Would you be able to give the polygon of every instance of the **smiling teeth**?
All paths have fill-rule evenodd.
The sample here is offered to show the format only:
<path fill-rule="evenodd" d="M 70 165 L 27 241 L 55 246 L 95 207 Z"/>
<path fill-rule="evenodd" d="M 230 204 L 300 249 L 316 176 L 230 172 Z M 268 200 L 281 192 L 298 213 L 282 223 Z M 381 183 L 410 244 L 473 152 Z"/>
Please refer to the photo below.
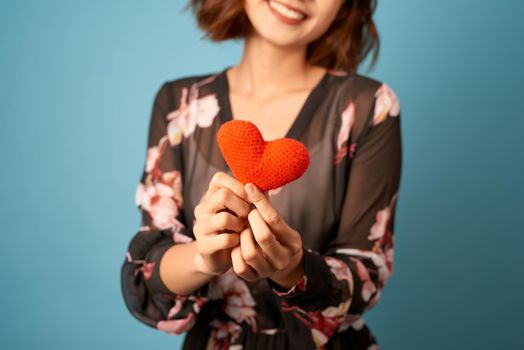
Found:
<path fill-rule="evenodd" d="M 304 18 L 305 16 L 304 14 L 291 10 L 285 6 L 277 2 L 271 1 L 269 1 L 270 5 L 270 6 L 283 15 L 290 18 L 299 20 Z"/>

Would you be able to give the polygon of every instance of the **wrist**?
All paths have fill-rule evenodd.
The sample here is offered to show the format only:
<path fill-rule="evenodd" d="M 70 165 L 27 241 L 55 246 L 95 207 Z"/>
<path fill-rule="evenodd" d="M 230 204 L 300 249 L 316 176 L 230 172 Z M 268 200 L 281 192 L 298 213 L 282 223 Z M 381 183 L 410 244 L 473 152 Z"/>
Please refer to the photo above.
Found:
<path fill-rule="evenodd" d="M 302 249 L 294 256 L 293 256 L 290 263 L 286 269 L 278 271 L 269 278 L 283 288 L 287 290 L 291 288 L 301 281 L 304 275 L 303 262 L 303 249 Z"/>
<path fill-rule="evenodd" d="M 214 274 L 210 271 L 208 270 L 203 258 L 198 252 L 199 251 L 195 251 L 195 253 L 193 257 L 193 264 L 197 272 L 203 275 L 205 275 L 211 278 L 212 277 L 216 276 L 216 274 Z"/>

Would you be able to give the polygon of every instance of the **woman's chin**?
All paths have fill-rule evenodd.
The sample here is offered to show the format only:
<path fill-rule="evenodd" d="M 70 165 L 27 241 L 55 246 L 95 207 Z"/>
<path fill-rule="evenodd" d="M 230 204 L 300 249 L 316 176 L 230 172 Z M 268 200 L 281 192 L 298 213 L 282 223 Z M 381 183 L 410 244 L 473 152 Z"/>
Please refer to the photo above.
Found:
<path fill-rule="evenodd" d="M 280 28 L 277 26 L 269 26 L 271 27 L 264 28 L 264 30 L 259 31 L 255 29 L 254 33 L 257 37 L 273 44 L 276 46 L 285 47 L 294 47 L 303 45 L 307 44 L 303 34 Z"/>

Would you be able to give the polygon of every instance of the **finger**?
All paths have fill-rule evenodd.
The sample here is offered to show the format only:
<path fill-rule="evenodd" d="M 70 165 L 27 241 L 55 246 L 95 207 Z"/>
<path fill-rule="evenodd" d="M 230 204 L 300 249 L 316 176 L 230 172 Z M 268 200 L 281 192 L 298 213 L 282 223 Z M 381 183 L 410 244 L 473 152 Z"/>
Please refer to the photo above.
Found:
<path fill-rule="evenodd" d="M 250 204 L 246 201 L 239 197 L 233 192 L 228 188 L 222 187 L 210 195 L 209 199 L 201 203 L 200 214 L 205 215 L 211 215 L 222 210 L 228 211 L 232 212 L 236 216 L 245 218 L 249 212 L 250 208 Z"/>
<path fill-rule="evenodd" d="M 218 252 L 222 250 L 233 248 L 239 246 L 240 243 L 239 234 L 235 233 L 226 233 L 220 234 L 214 236 L 210 236 L 203 238 L 198 246 L 198 250 L 201 255 L 210 255 Z"/>
<path fill-rule="evenodd" d="M 255 206 L 258 210 L 267 226 L 268 226 L 271 232 L 276 235 L 279 241 L 285 246 L 294 250 L 297 250 L 297 236 L 292 234 L 294 230 L 290 227 L 287 224 L 272 205 L 269 200 L 268 196 L 263 193 L 257 187 L 251 183 L 247 183 L 245 187 L 249 197 L 249 199 Z M 253 188 L 253 192 L 250 194 L 250 188 Z"/>
<path fill-rule="evenodd" d="M 230 233 L 234 232 L 238 234 L 246 225 L 246 219 L 239 218 L 235 216 L 228 212 L 220 212 L 210 216 L 205 217 L 195 223 L 193 227 L 193 230 L 196 236 L 200 237 L 203 236 L 210 236 L 219 234 L 224 233 Z"/>
<path fill-rule="evenodd" d="M 219 212 L 209 217 L 208 218 L 209 222 L 208 222 L 211 233 L 215 233 L 232 232 L 240 233 L 242 229 L 244 229 L 246 225 L 246 220 L 235 216 L 229 212 L 223 211 L 224 212 Z"/>
<path fill-rule="evenodd" d="M 262 251 L 254 239 L 252 231 L 250 227 L 248 227 L 240 232 L 240 244 L 243 260 L 256 271 L 259 277 L 267 277 L 273 274 L 274 270 L 270 263 L 266 259 L 262 254 Z"/>
<path fill-rule="evenodd" d="M 245 187 L 249 201 L 252 202 L 261 214 L 264 220 L 272 230 L 282 231 L 287 229 L 286 224 L 281 218 L 278 212 L 274 208 L 270 202 L 268 198 L 258 187 L 251 183 L 245 184 Z"/>
<path fill-rule="evenodd" d="M 252 209 L 248 216 L 248 219 L 254 238 L 265 256 L 266 256 L 270 263 L 275 269 L 280 270 L 284 269 L 289 264 L 291 255 L 285 247 L 279 242 L 277 238 L 270 230 L 257 209 Z"/>
<path fill-rule="evenodd" d="M 240 277 L 246 280 L 250 281 L 254 281 L 258 279 L 257 272 L 247 264 L 243 259 L 241 250 L 240 246 L 236 246 L 238 247 L 233 248 L 231 252 L 231 257 L 232 267 L 235 273 Z"/>
<path fill-rule="evenodd" d="M 213 193 L 220 188 L 224 187 L 228 188 L 239 197 L 243 199 L 247 202 L 248 198 L 242 183 L 233 177 L 228 174 L 224 172 L 216 172 L 213 176 L 210 182 L 208 192 Z"/>

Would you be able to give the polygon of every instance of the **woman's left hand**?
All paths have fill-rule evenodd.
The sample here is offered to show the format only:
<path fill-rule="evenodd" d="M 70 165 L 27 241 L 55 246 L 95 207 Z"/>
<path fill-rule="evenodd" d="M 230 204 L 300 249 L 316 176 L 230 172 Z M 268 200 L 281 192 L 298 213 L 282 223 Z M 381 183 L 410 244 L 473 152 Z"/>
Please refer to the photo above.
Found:
<path fill-rule="evenodd" d="M 302 240 L 300 234 L 286 223 L 269 201 L 268 192 L 261 192 L 254 184 L 247 184 L 244 186 L 250 201 L 257 207 L 250 211 L 247 218 L 250 224 L 240 233 L 240 245 L 232 249 L 231 254 L 233 271 L 239 276 L 249 281 L 268 277 L 287 290 L 297 283 L 303 277 L 302 260 L 303 253 L 302 246 Z M 251 187 L 254 191 L 250 192 Z"/>

